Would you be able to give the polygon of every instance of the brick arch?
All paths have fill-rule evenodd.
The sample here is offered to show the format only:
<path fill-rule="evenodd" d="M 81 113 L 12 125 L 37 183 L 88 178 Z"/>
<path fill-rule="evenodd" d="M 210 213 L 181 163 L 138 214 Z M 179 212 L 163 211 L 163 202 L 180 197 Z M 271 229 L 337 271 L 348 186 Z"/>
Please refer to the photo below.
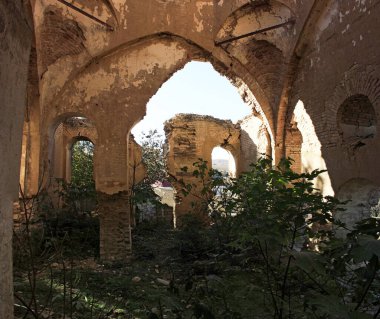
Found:
<path fill-rule="evenodd" d="M 124 101 L 133 99 L 133 93 L 141 97 L 139 103 L 142 107 L 137 115 L 133 118 L 129 117 L 132 127 L 143 118 L 145 114 L 145 106 L 149 100 L 172 75 L 172 74 L 181 69 L 189 62 L 195 60 L 206 61 L 210 62 L 219 73 L 229 78 L 232 84 L 237 87 L 244 100 L 264 118 L 268 130 L 272 136 L 274 131 L 273 110 L 266 96 L 257 81 L 239 61 L 232 59 L 222 50 L 217 50 L 210 52 L 189 40 L 173 34 L 163 33 L 158 33 L 135 40 L 129 42 L 101 56 L 95 58 L 69 78 L 58 93 L 51 99 L 52 103 L 58 106 L 49 110 L 53 115 L 47 114 L 48 118 L 54 116 L 54 112 L 62 107 L 63 101 L 71 103 L 73 99 L 71 92 L 78 90 L 79 85 L 84 85 L 82 92 L 79 92 L 77 100 L 74 105 L 64 107 L 70 111 L 80 110 L 84 112 L 87 102 L 81 103 L 80 101 L 82 93 L 93 79 L 89 78 L 87 82 L 82 79 L 94 72 L 98 72 L 99 66 L 109 63 L 113 60 L 118 64 L 117 60 L 124 55 L 134 58 L 133 53 L 139 51 L 143 47 L 154 46 L 157 42 L 167 46 L 174 45 L 175 47 L 172 51 L 174 64 L 165 71 L 166 73 L 161 72 L 156 78 L 154 85 L 149 85 L 147 90 L 142 94 L 136 91 L 126 95 L 126 90 L 119 94 L 118 103 L 122 104 L 124 99 Z M 109 88 L 109 94 L 116 98 L 116 94 L 117 85 L 122 85 L 127 86 L 125 79 L 119 79 L 117 83 L 113 78 L 114 86 Z M 112 73 L 103 72 L 102 76 L 110 76 Z M 185 52 L 185 56 L 180 57 L 181 50 Z M 93 104 L 102 104 L 102 102 L 93 101 Z M 159 64 L 160 57 L 157 57 L 157 64 Z M 99 93 L 104 97 L 104 92 Z M 130 131 L 125 131 L 126 136 Z M 179 53 L 174 55 L 175 50 Z M 141 74 L 145 71 L 141 69 Z M 127 113 L 122 115 L 127 117 Z M 92 97 L 96 98 L 95 93 Z M 101 87 L 98 91 L 102 91 Z"/>
<path fill-rule="evenodd" d="M 371 70 L 371 68 L 363 66 L 355 66 L 344 74 L 344 77 L 335 89 L 333 94 L 330 98 L 326 100 L 325 109 L 325 121 L 326 129 L 329 135 L 330 143 L 337 145 L 341 142 L 340 132 L 337 123 L 339 109 L 344 102 L 351 97 L 357 95 L 364 95 L 368 98 L 374 109 L 376 117 L 376 123 L 379 123 L 380 119 L 380 79 L 374 76 L 373 74 L 375 70 Z"/>
<path fill-rule="evenodd" d="M 192 211 L 192 202 L 196 202 L 200 203 L 198 194 L 200 190 L 199 180 L 192 175 L 194 169 L 193 164 L 201 159 L 207 161 L 209 169 L 211 168 L 212 150 L 218 146 L 230 151 L 234 158 L 236 166 L 236 173 L 239 174 L 240 150 L 240 127 L 228 120 L 222 120 L 214 118 L 210 116 L 204 116 L 193 114 L 179 114 L 165 123 L 165 130 L 168 147 L 168 153 L 166 158 L 168 171 L 173 178 L 172 182 L 175 189 L 182 189 L 184 185 L 179 181 L 183 180 L 187 184 L 191 184 L 195 183 L 198 187 L 193 188 L 193 193 L 186 197 L 178 191 L 176 200 L 180 203 L 176 206 L 176 214 L 179 216 Z M 182 170 L 187 166 L 187 171 Z"/>
<path fill-rule="evenodd" d="M 293 37 L 291 26 L 287 26 L 240 40 L 235 42 L 222 45 L 222 48 L 237 60 L 253 74 L 255 74 L 255 79 L 270 105 L 270 121 L 274 121 L 267 126 L 271 139 L 273 157 L 275 154 L 275 139 L 273 125 L 275 123 L 274 116 L 280 104 L 280 98 L 282 91 L 282 79 L 284 79 L 287 71 L 287 62 L 293 49 L 291 45 Z M 250 32 L 254 30 L 282 23 L 288 21 L 296 16 L 296 9 L 295 4 L 290 1 L 266 1 L 244 2 L 241 6 L 231 13 L 223 23 L 217 35 L 216 40 L 220 40 Z"/>
<path fill-rule="evenodd" d="M 62 113 L 48 123 L 47 122 L 42 135 L 42 139 L 40 155 L 40 179 L 44 188 L 49 187 L 53 178 L 58 177 L 56 172 L 55 172 L 58 167 L 56 155 L 56 147 L 55 142 L 57 131 L 60 130 L 62 139 L 68 140 L 62 147 L 66 148 L 78 136 L 78 128 L 73 127 L 71 130 L 70 126 L 66 129 L 64 128 L 64 124 L 68 119 L 78 117 L 84 118 L 87 123 L 91 123 L 89 127 L 85 127 L 80 130 L 83 131 L 82 136 L 88 138 L 95 146 L 98 139 L 98 131 L 96 126 L 92 119 L 86 116 L 85 114 L 76 112 Z M 66 176 L 63 172 L 67 170 L 61 167 L 61 171 L 60 175 Z"/>

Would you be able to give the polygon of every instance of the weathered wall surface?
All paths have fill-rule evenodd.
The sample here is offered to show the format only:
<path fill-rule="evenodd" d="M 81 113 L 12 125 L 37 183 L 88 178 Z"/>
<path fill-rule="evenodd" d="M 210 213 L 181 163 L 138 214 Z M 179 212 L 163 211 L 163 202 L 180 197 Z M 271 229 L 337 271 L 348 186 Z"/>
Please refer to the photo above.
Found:
<path fill-rule="evenodd" d="M 100 223 L 100 256 L 105 260 L 111 261 L 118 260 L 126 260 L 130 254 L 131 250 L 131 241 L 129 194 L 129 188 L 128 191 L 120 192 L 116 194 L 107 195 L 99 191 L 98 195 Z M 94 144 L 94 176 L 95 184 L 99 186 L 98 176 L 102 174 L 103 164 L 98 159 L 98 135 L 97 128 L 88 119 L 80 117 L 71 117 L 63 120 L 57 127 L 54 133 L 53 142 L 50 146 L 52 156 L 49 161 L 50 166 L 47 170 L 47 174 L 50 181 L 47 186 L 53 191 L 56 186 L 55 182 L 57 178 L 70 182 L 71 178 L 71 166 L 72 146 L 77 140 L 88 139 Z M 119 174 L 126 174 L 129 178 L 128 185 L 133 185 L 140 182 L 145 176 L 146 172 L 144 164 L 142 162 L 142 153 L 141 148 L 135 141 L 133 136 L 129 136 L 127 153 L 125 155 L 128 159 L 128 166 L 122 167 Z M 54 191 L 51 196 L 54 198 Z"/>
<path fill-rule="evenodd" d="M 111 7 L 104 1 L 81 1 L 78 5 L 83 9 L 113 26 L 113 32 L 59 3 L 53 5 L 47 0 L 37 0 L 35 7 L 36 38 L 41 51 L 38 61 L 39 71 L 41 79 L 41 100 L 46 109 L 65 86 L 93 64 L 102 65 L 109 54 L 114 53 L 154 35 L 174 35 L 186 41 L 188 45 L 202 49 L 201 55 L 188 54 L 186 62 L 199 58 L 212 61 L 222 73 L 226 73 L 238 86 L 242 84 L 235 81 L 237 77 L 243 80 L 254 94 L 264 112 L 273 131 L 274 119 L 283 76 L 289 58 L 312 2 L 298 4 L 290 0 L 253 2 L 246 0 L 222 1 L 209 0 L 205 1 L 171 1 L 149 0 L 142 2 L 138 0 L 123 1 L 113 0 Z M 294 18 L 296 23 L 264 33 L 252 38 L 235 41 L 225 45 L 215 45 L 215 41 L 219 41 L 226 38 L 287 21 Z M 155 55 L 158 62 L 161 55 Z"/>
<path fill-rule="evenodd" d="M 327 168 L 331 171 L 334 187 L 337 188 L 345 182 L 348 176 L 353 175 L 360 177 L 379 180 L 379 172 L 370 168 L 375 166 L 379 140 L 378 136 L 368 140 L 365 145 L 354 150 L 344 142 L 338 129 L 338 110 L 341 104 L 349 97 L 356 94 L 362 94 L 368 96 L 378 116 L 379 108 L 379 55 L 377 48 L 380 41 L 379 37 L 372 33 L 380 32 L 375 26 L 380 26 L 377 17 L 380 11 L 379 1 L 354 2 L 336 1 L 329 11 L 321 18 L 320 25 L 321 30 L 315 39 L 314 46 L 303 60 L 295 90 L 293 101 L 301 100 L 315 127 L 316 132 L 322 145 L 323 155 L 327 163 Z"/>
<path fill-rule="evenodd" d="M 347 181 L 353 178 L 365 179 L 377 185 L 380 185 L 380 171 L 377 169 L 380 145 L 380 138 L 375 126 L 379 124 L 380 100 L 380 70 L 379 66 L 380 54 L 378 48 L 380 44 L 380 22 L 378 18 L 380 11 L 380 1 L 375 0 L 363 1 L 341 1 L 331 1 L 317 23 L 316 33 L 311 36 L 310 40 L 311 44 L 301 62 L 291 101 L 293 107 L 298 103 L 302 103 L 316 132 L 317 143 L 309 143 L 309 148 L 302 160 L 305 169 L 327 168 L 330 175 L 332 186 L 335 192 Z M 316 140 L 312 136 L 314 130 L 304 129 L 304 140 Z M 367 97 L 367 101 L 363 103 L 363 99 L 357 99 L 357 95 Z M 351 134 L 351 138 L 346 137 L 346 127 Z M 363 114 L 366 119 L 360 118 L 356 114 Z M 368 107 L 368 102 L 372 107 L 371 111 Z M 351 187 L 352 192 L 357 188 Z"/>
<path fill-rule="evenodd" d="M 0 0 L 0 7 L 0 123 L 0 239 L 0 319 L 13 319 L 12 241 L 12 219 L 13 202 L 18 196 L 18 182 L 22 132 L 22 126 L 24 115 L 27 81 L 27 75 L 32 33 L 26 22 L 21 1 L 14 1 Z"/>
<path fill-rule="evenodd" d="M 209 116 L 203 116 L 191 114 L 180 114 L 165 123 L 165 129 L 168 148 L 167 161 L 168 172 L 174 177 L 174 187 L 177 191 L 177 195 L 179 203 L 176 207 L 176 215 L 179 217 L 184 214 L 192 212 L 192 202 L 202 204 L 197 196 L 201 196 L 202 185 L 198 185 L 200 180 L 192 176 L 192 173 L 196 168 L 192 165 L 200 159 L 207 161 L 208 166 L 211 168 L 212 159 L 211 156 L 213 149 L 218 146 L 228 150 L 235 159 L 237 175 L 240 171 L 240 126 L 229 121 L 220 120 Z M 179 191 L 183 186 L 175 181 L 183 180 L 184 184 L 196 184 L 190 195 L 186 197 Z M 180 169 L 187 166 L 187 172 Z M 198 206 L 201 211 L 204 207 Z"/>

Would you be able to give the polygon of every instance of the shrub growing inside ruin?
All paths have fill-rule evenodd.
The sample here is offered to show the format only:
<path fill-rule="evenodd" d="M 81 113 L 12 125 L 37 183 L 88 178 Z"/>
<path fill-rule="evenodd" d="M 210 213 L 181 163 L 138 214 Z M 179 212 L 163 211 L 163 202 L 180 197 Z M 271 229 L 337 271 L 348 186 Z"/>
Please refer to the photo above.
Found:
<path fill-rule="evenodd" d="M 251 279 L 247 283 L 254 290 L 261 291 L 255 298 L 257 312 L 253 318 L 377 318 L 380 312 L 380 284 L 379 271 L 380 243 L 379 239 L 380 229 L 379 219 L 375 217 L 364 220 L 348 233 L 347 238 L 336 238 L 334 228 L 346 226 L 333 218 L 333 213 L 342 209 L 342 204 L 332 197 L 325 197 L 313 186 L 313 182 L 323 171 L 318 170 L 300 174 L 291 171 L 291 160 L 282 160 L 278 167 L 273 168 L 271 159 L 262 158 L 249 171 L 225 184 L 222 179 L 210 177 L 219 175 L 208 169 L 205 161 L 195 162 L 193 175 L 200 178 L 199 184 L 203 188 L 201 192 L 208 204 L 211 222 L 209 233 L 216 235 L 215 247 L 220 247 L 216 250 L 220 257 L 227 252 L 233 261 L 238 254 L 245 262 L 240 264 Z M 222 185 L 223 196 L 210 198 L 207 194 Z M 185 194 L 192 192 L 195 185 L 183 185 Z M 206 184 L 202 182 L 208 176 Z"/>

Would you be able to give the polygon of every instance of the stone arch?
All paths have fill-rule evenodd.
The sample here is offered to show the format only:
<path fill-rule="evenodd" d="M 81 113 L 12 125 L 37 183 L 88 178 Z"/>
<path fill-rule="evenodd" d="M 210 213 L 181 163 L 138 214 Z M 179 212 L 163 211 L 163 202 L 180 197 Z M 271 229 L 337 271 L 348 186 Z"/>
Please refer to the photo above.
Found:
<path fill-rule="evenodd" d="M 347 228 L 352 229 L 355 223 L 365 218 L 369 218 L 371 215 L 371 208 L 376 206 L 379 204 L 380 196 L 380 186 L 368 179 L 362 178 L 352 178 L 343 183 L 338 189 L 336 196 L 340 201 L 348 201 L 348 203 L 344 205 L 345 211 L 336 212 L 334 216 L 346 224 Z M 338 230 L 338 234 L 342 236 L 346 234 L 346 231 Z"/>
<path fill-rule="evenodd" d="M 226 75 L 239 87 L 246 100 L 250 100 L 252 106 L 266 118 L 269 132 L 273 131 L 274 125 L 271 106 L 259 85 L 246 68 L 236 60 L 232 59 L 222 50 L 210 52 L 191 41 L 172 34 L 158 33 L 129 42 L 94 59 L 67 80 L 58 93 L 44 98 L 44 105 L 52 104 L 44 110 L 42 123 L 44 123 L 43 132 L 49 132 L 46 123 L 52 123 L 61 114 L 79 114 L 90 119 L 97 126 L 98 138 L 96 151 L 97 167 L 96 179 L 101 229 L 101 256 L 106 259 L 125 259 L 130 249 L 131 232 L 128 199 L 130 188 L 130 174 L 127 168 L 129 163 L 128 146 L 128 136 L 133 126 L 145 116 L 146 105 L 149 100 L 172 74 L 182 68 L 188 62 L 192 60 L 210 61 L 219 72 Z M 48 165 L 47 146 L 42 148 L 43 157 Z M 115 247 L 115 237 L 120 244 Z M 49 144 L 45 137 L 45 146 Z"/>
<path fill-rule="evenodd" d="M 337 126 L 337 122 L 339 115 L 339 108 L 347 101 L 356 96 L 362 96 L 367 97 L 369 102 L 373 107 L 374 111 L 373 115 L 374 115 L 373 119 L 375 123 L 379 123 L 379 115 L 378 111 L 380 108 L 380 80 L 372 74 L 376 71 L 368 67 L 356 65 L 345 73 L 343 79 L 335 89 L 333 96 L 326 101 L 325 108 L 325 118 L 326 128 L 329 134 L 329 138 L 331 145 L 340 145 L 342 141 L 342 133 L 339 126 Z M 378 139 L 376 137 L 372 140 Z"/>
<path fill-rule="evenodd" d="M 75 143 L 79 141 L 88 141 L 92 143 L 96 149 L 97 140 L 98 138 L 96 128 L 88 119 L 79 117 L 71 117 L 62 122 L 59 125 L 56 130 L 54 140 L 57 141 L 57 131 L 64 144 L 60 145 L 54 144 L 55 152 L 62 153 L 60 154 L 66 158 L 61 165 L 65 165 L 61 169 L 63 173 L 61 177 L 67 182 L 71 182 L 72 154 L 72 148 Z M 53 162 L 55 166 L 57 162 L 56 154 L 55 154 Z M 93 174 L 95 180 L 96 173 L 95 164 Z M 94 152 L 94 164 L 96 161 L 96 151 Z M 60 168 L 54 166 L 54 173 Z"/>

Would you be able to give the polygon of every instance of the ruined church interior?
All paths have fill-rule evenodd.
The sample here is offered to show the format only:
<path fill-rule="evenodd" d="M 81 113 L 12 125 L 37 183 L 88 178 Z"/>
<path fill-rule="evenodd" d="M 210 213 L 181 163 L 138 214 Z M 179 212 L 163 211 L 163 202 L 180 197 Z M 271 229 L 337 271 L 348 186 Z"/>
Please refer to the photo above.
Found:
<path fill-rule="evenodd" d="M 276 166 L 282 158 L 293 158 L 292 169 L 299 174 L 326 169 L 313 183 L 323 196 L 333 196 L 342 201 L 349 201 L 344 212 L 337 213 L 348 226 L 368 217 L 380 201 L 380 135 L 376 128 L 380 117 L 380 0 L 0 0 L 0 319 L 15 318 L 15 304 L 34 309 L 32 302 L 23 304 L 16 298 L 13 275 L 14 215 L 20 196 L 30 199 L 45 191 L 56 194 L 56 179 L 70 183 L 72 147 L 76 141 L 90 141 L 94 147 L 93 176 L 97 201 L 95 209 L 99 217 L 98 259 L 104 262 L 132 265 L 134 251 L 132 209 L 130 203 L 132 186 L 146 177 L 146 167 L 139 165 L 144 153 L 130 131 L 146 116 L 148 102 L 171 77 L 193 61 L 210 63 L 219 74 L 227 78 L 249 108 L 250 114 L 237 122 L 192 113 L 176 115 L 165 123 L 166 163 L 169 174 L 174 178 L 173 189 L 180 188 L 178 181 L 194 182 L 194 177 L 181 170 L 202 158 L 210 163 L 213 149 L 222 146 L 234 159 L 237 177 L 244 172 L 262 156 L 268 156 Z M 177 191 L 174 220 L 189 212 L 194 197 L 184 197 Z M 380 318 L 378 301 L 368 312 L 368 318 Z M 28 309 L 30 318 L 69 318 L 39 315 Z M 209 317 L 201 314 L 195 318 L 243 318 L 224 315 Z M 273 318 L 302 318 L 282 315 L 279 310 Z M 145 316 L 126 316 L 98 318 L 145 318 Z M 164 315 L 152 318 L 189 318 Z M 356 317 L 309 317 L 304 318 L 360 318 Z M 249 318 L 267 318 L 259 315 Z"/>

